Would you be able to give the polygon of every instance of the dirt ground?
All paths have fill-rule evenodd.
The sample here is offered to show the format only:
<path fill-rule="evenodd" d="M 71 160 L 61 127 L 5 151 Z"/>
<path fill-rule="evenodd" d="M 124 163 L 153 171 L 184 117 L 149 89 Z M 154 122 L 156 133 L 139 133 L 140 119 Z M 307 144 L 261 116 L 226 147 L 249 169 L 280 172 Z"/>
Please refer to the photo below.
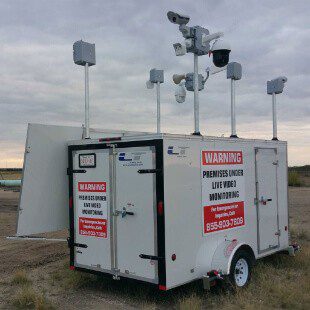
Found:
<path fill-rule="evenodd" d="M 310 309 L 309 292 L 310 287 L 309 281 L 310 209 L 310 188 L 289 188 L 290 225 L 294 240 L 301 243 L 306 250 L 294 258 L 285 255 L 284 259 L 267 259 L 255 268 L 258 270 L 247 292 L 242 295 L 226 293 L 208 295 L 202 291 L 200 284 L 190 284 L 167 293 L 159 293 L 147 285 L 133 284 L 103 279 L 71 271 L 68 267 L 68 249 L 66 243 L 52 243 L 41 241 L 11 241 L 3 237 L 15 234 L 16 217 L 19 193 L 0 189 L 0 309 L 15 309 L 20 303 L 20 308 L 25 308 L 25 299 L 30 298 L 28 304 L 30 308 L 47 309 L 160 309 L 168 308 L 181 309 L 201 309 L 207 306 L 211 308 L 251 308 L 255 309 L 272 308 L 291 308 Z M 304 294 L 292 297 L 300 300 L 293 301 L 289 298 L 295 290 L 305 290 Z M 270 294 L 270 289 L 275 299 L 271 303 L 264 300 L 266 294 Z M 283 270 L 288 270 L 286 277 L 281 280 Z M 269 272 L 274 273 L 274 280 L 267 276 Z M 299 264 L 298 271 L 294 263 L 295 258 Z M 264 280 L 266 288 L 262 288 Z M 290 277 L 296 277 L 293 282 Z M 252 299 L 249 304 L 248 298 Z M 304 281 L 303 277 L 308 277 Z M 34 298 L 37 302 L 33 303 Z M 28 297 L 33 294 L 32 298 Z"/>

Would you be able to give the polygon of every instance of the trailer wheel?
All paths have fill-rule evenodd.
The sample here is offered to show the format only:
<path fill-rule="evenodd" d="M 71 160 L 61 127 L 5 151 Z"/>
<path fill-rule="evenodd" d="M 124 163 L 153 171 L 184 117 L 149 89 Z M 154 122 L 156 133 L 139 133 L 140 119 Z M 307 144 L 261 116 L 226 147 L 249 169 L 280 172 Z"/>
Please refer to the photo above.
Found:
<path fill-rule="evenodd" d="M 249 282 L 251 278 L 252 266 L 253 266 L 252 259 L 251 255 L 247 251 L 243 250 L 238 250 L 240 251 L 237 251 L 232 260 L 231 266 L 230 269 L 230 276 L 229 274 L 230 281 L 234 287 L 238 288 L 242 288 L 248 285 Z"/>

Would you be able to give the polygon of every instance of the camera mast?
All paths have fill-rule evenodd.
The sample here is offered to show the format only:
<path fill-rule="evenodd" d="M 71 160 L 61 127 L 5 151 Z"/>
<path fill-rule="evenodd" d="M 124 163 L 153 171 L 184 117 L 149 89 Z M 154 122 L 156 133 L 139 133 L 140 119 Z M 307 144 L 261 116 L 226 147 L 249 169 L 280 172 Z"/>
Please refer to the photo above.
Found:
<path fill-rule="evenodd" d="M 200 135 L 199 122 L 199 91 L 203 89 L 208 76 L 204 79 L 202 75 L 198 73 L 198 56 L 207 55 L 210 51 L 213 55 L 213 61 L 216 67 L 225 67 L 229 61 L 230 45 L 221 40 L 217 40 L 224 35 L 221 31 L 210 35 L 209 30 L 199 26 L 191 26 L 193 27 L 186 26 L 190 19 L 188 15 L 183 15 L 170 11 L 167 14 L 168 19 L 171 23 L 179 25 L 179 29 L 185 39 L 183 43 L 177 43 L 173 44 L 176 56 L 182 56 L 188 53 L 194 53 L 194 67 L 193 65 L 194 72 L 184 75 L 186 90 L 194 92 L 194 130 L 193 135 Z M 185 100 L 184 89 L 179 89 L 176 93 L 176 98 L 177 102 L 184 102 Z M 175 78 L 173 79 L 176 84 L 180 84 L 182 79 L 178 78 L 180 75 L 174 75 Z M 210 47 L 210 41 L 216 40 L 214 43 L 212 49 Z M 184 83 L 179 86 L 184 88 Z"/>

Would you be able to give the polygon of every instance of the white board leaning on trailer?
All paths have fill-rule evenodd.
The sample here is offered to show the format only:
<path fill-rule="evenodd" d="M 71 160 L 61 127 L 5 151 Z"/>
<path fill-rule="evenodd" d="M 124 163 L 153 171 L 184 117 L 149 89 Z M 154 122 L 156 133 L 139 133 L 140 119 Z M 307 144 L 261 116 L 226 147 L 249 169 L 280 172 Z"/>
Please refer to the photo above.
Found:
<path fill-rule="evenodd" d="M 67 165 L 67 141 L 73 139 L 81 139 L 83 131 L 82 127 L 76 127 L 58 126 L 35 124 L 29 124 L 27 134 L 25 150 L 22 183 L 18 213 L 17 230 L 16 235 L 19 236 L 35 234 L 60 230 L 68 228 L 68 182 L 66 173 Z"/>
<path fill-rule="evenodd" d="M 83 134 L 83 127 L 58 126 L 54 125 L 29 124 L 27 134 L 25 150 L 22 184 L 18 212 L 17 231 L 15 236 L 22 236 L 56 231 L 68 228 L 69 221 L 68 216 L 68 179 L 66 171 L 68 166 L 67 146 L 69 141 L 81 139 Z M 139 133 L 114 130 L 106 130 L 90 129 L 92 136 L 109 137 L 123 136 L 127 134 L 134 135 Z"/>

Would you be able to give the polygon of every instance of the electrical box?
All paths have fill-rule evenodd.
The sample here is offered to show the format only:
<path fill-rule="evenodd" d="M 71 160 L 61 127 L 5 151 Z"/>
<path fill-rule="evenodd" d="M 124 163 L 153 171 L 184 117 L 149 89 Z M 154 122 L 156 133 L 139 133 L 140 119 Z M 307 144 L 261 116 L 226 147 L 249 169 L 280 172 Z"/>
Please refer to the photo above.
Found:
<path fill-rule="evenodd" d="M 84 66 L 87 64 L 86 63 L 90 66 L 97 64 L 96 63 L 95 50 L 95 44 L 88 43 L 81 40 L 80 41 L 76 41 L 73 45 L 73 59 L 75 64 Z"/>
<path fill-rule="evenodd" d="M 153 83 L 158 83 L 156 82 L 163 83 L 164 81 L 164 70 L 158 70 L 154 68 L 150 70 L 150 81 Z"/>
<path fill-rule="evenodd" d="M 283 79 L 277 78 L 279 79 L 270 80 L 272 81 L 267 81 L 267 94 L 271 94 L 276 93 L 274 94 L 279 94 L 283 92 L 284 84 L 284 83 Z"/>
<path fill-rule="evenodd" d="M 185 86 L 188 91 L 194 91 L 194 73 L 190 73 L 186 74 Z M 203 77 L 202 74 L 198 74 L 198 89 L 199 91 L 203 89 L 204 89 Z"/>
<path fill-rule="evenodd" d="M 199 56 L 208 54 L 208 53 L 210 49 L 210 45 L 209 43 L 205 44 L 203 42 L 203 36 L 209 35 L 209 30 L 199 26 L 195 26 L 191 28 L 194 33 L 194 38 L 195 38 L 193 46 L 192 46 L 186 50 L 189 52 L 191 52 L 198 55 Z"/>
<path fill-rule="evenodd" d="M 229 79 L 240 80 L 242 76 L 242 67 L 240 63 L 234 62 L 232 62 L 227 65 L 227 79 Z"/>

